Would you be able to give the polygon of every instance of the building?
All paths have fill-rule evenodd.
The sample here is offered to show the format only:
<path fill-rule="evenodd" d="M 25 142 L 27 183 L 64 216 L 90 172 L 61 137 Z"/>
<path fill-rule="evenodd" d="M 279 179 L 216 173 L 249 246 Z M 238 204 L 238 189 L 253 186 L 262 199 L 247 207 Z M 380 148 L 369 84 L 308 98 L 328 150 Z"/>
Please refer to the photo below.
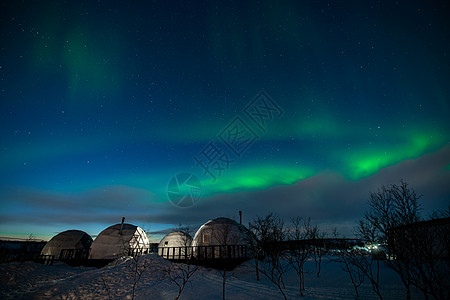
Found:
<path fill-rule="evenodd" d="M 417 222 L 392 228 L 388 230 L 388 247 L 392 255 L 397 258 L 402 259 L 411 259 L 415 256 L 428 259 L 449 259 L 450 239 L 450 217 L 435 219 Z"/>
<path fill-rule="evenodd" d="M 231 219 L 223 217 L 220 217 L 209 221 L 202 225 L 196 233 L 193 239 L 192 243 L 194 255 L 197 259 L 211 259 L 218 258 L 222 259 L 227 258 L 240 258 L 249 257 L 250 253 L 249 252 L 248 231 L 244 226 Z"/>
<path fill-rule="evenodd" d="M 41 255 L 51 255 L 58 259 L 59 259 L 63 250 L 74 250 L 87 253 L 89 250 L 93 242 L 93 238 L 85 232 L 78 230 L 67 230 L 56 235 L 51 239 L 47 243 L 41 251 Z"/>
<path fill-rule="evenodd" d="M 168 234 L 161 240 L 158 246 L 158 254 L 163 257 L 169 259 L 187 259 L 191 258 L 192 254 L 192 250 L 191 246 L 192 242 L 192 237 L 188 234 L 182 231 L 176 231 Z"/>
<path fill-rule="evenodd" d="M 97 236 L 92 245 L 90 250 L 89 259 L 114 259 L 123 256 L 141 254 L 146 254 L 149 250 L 149 241 L 147 236 L 143 229 L 135 225 L 124 223 L 116 224 L 109 227 L 104 230 Z"/>

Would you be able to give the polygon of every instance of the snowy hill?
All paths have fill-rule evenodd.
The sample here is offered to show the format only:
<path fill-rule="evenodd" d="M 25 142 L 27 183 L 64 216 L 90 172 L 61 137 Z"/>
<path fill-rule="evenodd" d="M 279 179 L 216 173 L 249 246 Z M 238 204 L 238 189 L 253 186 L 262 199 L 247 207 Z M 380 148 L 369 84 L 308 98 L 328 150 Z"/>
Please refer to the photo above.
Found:
<path fill-rule="evenodd" d="M 119 260 L 101 269 L 81 267 L 71 267 L 65 264 L 57 262 L 51 266 L 47 266 L 29 262 L 21 263 L 12 263 L 0 265 L 0 299 L 131 299 L 134 271 L 133 273 L 134 260 L 128 257 Z M 312 272 L 305 274 L 305 299 L 355 299 L 354 291 L 347 274 L 341 270 L 339 264 L 327 258 L 323 262 L 321 274 L 319 278 Z M 280 292 L 270 281 L 262 277 L 260 281 L 256 281 L 254 268 L 249 261 L 236 269 L 226 281 L 226 299 L 282 299 Z M 154 254 L 142 256 L 138 263 L 148 266 L 136 284 L 135 299 L 174 299 L 178 293 L 175 285 L 166 279 L 161 279 L 161 269 L 168 267 L 171 263 Z M 201 268 L 194 276 L 183 292 L 180 299 L 222 299 L 222 277 L 217 270 Z M 405 294 L 402 285 L 397 275 L 383 266 L 381 282 L 381 290 L 385 299 L 405 299 Z M 301 299 L 297 289 L 298 283 L 295 272 L 289 272 L 286 277 L 286 296 L 290 299 Z M 360 289 L 360 299 L 378 299 L 369 283 L 365 282 Z M 309 261 L 304 270 L 314 270 L 314 261 Z M 421 299 L 422 295 L 414 290 L 413 299 Z"/>

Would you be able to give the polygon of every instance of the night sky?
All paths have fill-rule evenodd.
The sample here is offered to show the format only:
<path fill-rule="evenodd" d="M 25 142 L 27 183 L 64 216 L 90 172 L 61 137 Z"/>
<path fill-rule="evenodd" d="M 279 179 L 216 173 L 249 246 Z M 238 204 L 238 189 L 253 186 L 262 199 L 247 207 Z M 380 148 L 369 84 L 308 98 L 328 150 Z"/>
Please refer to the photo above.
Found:
<path fill-rule="evenodd" d="M 450 6 L 448 1 L 422 1 L 64 1 L 1 1 L 0 9 L 0 236 L 48 238 L 63 230 L 80 229 L 94 235 L 126 216 L 126 221 L 151 231 L 153 240 L 179 224 L 199 225 L 218 216 L 238 217 L 238 211 L 242 209 L 245 223 L 272 210 L 284 218 L 301 215 L 326 228 L 335 227 L 348 235 L 367 207 L 368 194 L 382 185 L 396 183 L 403 179 L 421 195 L 424 215 L 448 208 L 450 195 Z M 185 173 L 192 175 L 186 185 L 180 186 L 179 195 L 192 195 L 195 203 L 174 205 L 174 177 L 183 179 Z"/>

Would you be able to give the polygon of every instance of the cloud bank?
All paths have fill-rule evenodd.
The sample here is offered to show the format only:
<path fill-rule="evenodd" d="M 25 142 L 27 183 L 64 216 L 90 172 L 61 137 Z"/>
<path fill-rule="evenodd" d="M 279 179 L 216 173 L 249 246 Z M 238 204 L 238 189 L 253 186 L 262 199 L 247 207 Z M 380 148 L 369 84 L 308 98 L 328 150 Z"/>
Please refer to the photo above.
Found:
<path fill-rule="evenodd" d="M 129 186 L 106 186 L 77 193 L 64 193 L 20 187 L 6 189 L 1 192 L 4 206 L 0 215 L 0 226 L 10 230 L 18 225 L 33 227 L 44 224 L 64 227 L 87 228 L 104 228 L 120 221 L 121 216 L 126 216 L 128 222 L 143 226 L 150 224 L 155 234 L 162 234 L 180 224 L 190 224 L 196 227 L 210 219 L 220 216 L 227 216 L 237 219 L 239 210 L 243 211 L 245 225 L 256 216 L 273 212 L 287 219 L 294 216 L 311 217 L 312 221 L 328 229 L 336 227 L 347 235 L 351 235 L 351 230 L 366 209 L 369 193 L 384 185 L 399 183 L 400 179 L 405 180 L 419 195 L 423 195 L 421 202 L 425 214 L 438 210 L 446 209 L 449 205 L 450 193 L 450 147 L 447 146 L 436 152 L 382 169 L 372 176 L 355 181 L 331 171 L 324 171 L 316 175 L 290 185 L 281 185 L 261 190 L 218 194 L 201 199 L 195 206 L 185 209 L 177 208 L 157 195 L 146 190 Z M 216 184 L 221 184 L 219 179 Z"/>

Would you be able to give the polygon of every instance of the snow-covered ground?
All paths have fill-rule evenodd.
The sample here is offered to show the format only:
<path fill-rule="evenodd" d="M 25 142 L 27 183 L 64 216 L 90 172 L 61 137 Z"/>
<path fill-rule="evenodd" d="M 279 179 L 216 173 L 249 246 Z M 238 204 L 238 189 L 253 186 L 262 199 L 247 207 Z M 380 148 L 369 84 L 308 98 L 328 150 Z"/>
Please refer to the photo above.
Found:
<path fill-rule="evenodd" d="M 71 267 L 63 263 L 56 262 L 52 267 L 30 262 L 18 263 L 11 263 L 0 265 L 0 299 L 109 299 L 131 299 L 133 279 L 133 269 L 134 261 L 130 258 L 123 258 L 101 269 L 81 267 Z M 346 273 L 342 271 L 338 263 L 325 258 L 322 264 L 322 270 L 319 279 L 314 273 L 314 261 L 306 262 L 305 270 L 313 271 L 305 274 L 305 299 L 355 299 L 354 289 Z M 226 283 L 226 299 L 282 299 L 280 292 L 273 284 L 263 277 L 257 282 L 251 263 L 244 263 L 236 269 Z M 135 299 L 174 299 L 177 294 L 177 288 L 175 284 L 161 278 L 160 272 L 154 270 L 168 267 L 170 263 L 155 254 L 150 254 L 140 258 L 140 263 L 145 263 L 150 266 L 142 275 L 136 286 Z M 181 299 L 222 299 L 222 277 L 216 270 L 203 268 L 197 272 L 183 292 Z M 382 265 L 381 278 L 381 290 L 385 299 L 405 299 L 405 293 L 402 285 L 397 275 Z M 298 283 L 295 272 L 290 271 L 285 278 L 286 288 L 285 292 L 288 299 L 301 299 L 298 290 Z M 377 299 L 368 280 L 359 289 L 361 299 Z M 419 299 L 423 298 L 419 292 L 413 291 L 413 299 Z"/>

